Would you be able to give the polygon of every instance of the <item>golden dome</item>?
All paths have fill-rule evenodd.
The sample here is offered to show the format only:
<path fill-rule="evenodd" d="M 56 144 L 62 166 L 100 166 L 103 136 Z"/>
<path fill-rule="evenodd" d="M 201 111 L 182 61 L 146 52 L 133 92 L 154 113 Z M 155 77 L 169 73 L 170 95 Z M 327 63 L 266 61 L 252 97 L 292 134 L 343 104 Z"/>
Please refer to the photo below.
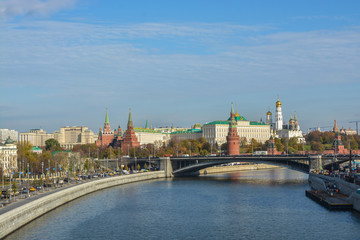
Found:
<path fill-rule="evenodd" d="M 279 101 L 279 97 L 278 100 L 276 103 L 276 107 L 281 107 L 281 102 Z"/>
<path fill-rule="evenodd" d="M 271 115 L 273 114 L 269 111 L 265 114 L 267 115 Z"/>
<path fill-rule="evenodd" d="M 240 117 L 239 113 L 236 111 L 235 116 L 236 117 Z"/>

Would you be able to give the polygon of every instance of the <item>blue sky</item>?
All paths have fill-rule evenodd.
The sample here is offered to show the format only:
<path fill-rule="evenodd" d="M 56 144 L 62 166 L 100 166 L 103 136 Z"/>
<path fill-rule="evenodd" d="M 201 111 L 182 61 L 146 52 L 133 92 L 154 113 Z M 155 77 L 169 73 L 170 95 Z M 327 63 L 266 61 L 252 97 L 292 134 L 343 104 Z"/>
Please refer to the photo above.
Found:
<path fill-rule="evenodd" d="M 278 95 L 283 104 L 283 114 L 286 121 L 296 112 L 303 131 L 316 126 L 331 126 L 336 118 L 340 127 L 356 127 L 348 121 L 360 120 L 360 1 L 159 1 L 61 0 L 0 0 L 0 128 L 8 128 L 23 131 L 39 127 L 51 132 L 63 126 L 85 125 L 95 131 L 104 123 L 105 111 L 108 107 L 111 126 L 126 128 L 128 109 L 132 109 L 134 124 L 143 127 L 147 118 L 152 126 L 178 126 L 189 127 L 196 122 L 202 123 L 228 118 L 232 101 L 240 114 L 251 120 L 265 119 L 265 113 L 270 109 L 275 114 L 275 104 Z"/>

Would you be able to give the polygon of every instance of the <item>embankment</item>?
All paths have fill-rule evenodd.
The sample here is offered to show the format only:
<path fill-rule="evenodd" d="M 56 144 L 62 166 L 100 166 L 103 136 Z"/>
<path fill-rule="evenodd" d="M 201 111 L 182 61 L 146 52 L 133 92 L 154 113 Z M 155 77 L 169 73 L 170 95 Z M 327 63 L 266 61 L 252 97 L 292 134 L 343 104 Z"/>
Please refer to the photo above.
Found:
<path fill-rule="evenodd" d="M 165 171 L 158 171 L 156 172 L 152 172 L 113 177 L 92 181 L 68 188 L 40 198 L 36 200 L 23 205 L 10 211 L 0 215 L 0 239 L 6 236 L 17 229 L 42 215 L 58 207 L 75 199 L 90 193 L 103 189 L 119 185 L 141 181 L 161 178 L 165 177 Z"/>
<path fill-rule="evenodd" d="M 335 177 L 326 176 L 312 173 L 309 173 L 309 183 L 311 187 L 315 190 L 327 191 L 326 190 L 326 185 L 329 183 L 336 184 L 339 188 L 341 193 L 348 195 L 349 197 L 346 201 L 354 205 L 352 206 L 355 210 L 360 212 L 360 195 L 358 192 L 357 194 L 357 189 L 360 189 L 360 186 L 352 183 L 347 182 L 339 178 Z"/>
<path fill-rule="evenodd" d="M 199 171 L 200 173 L 200 175 L 211 174 L 223 173 L 232 172 L 242 171 L 261 170 L 266 169 L 283 168 L 280 166 L 265 164 L 250 164 L 248 165 L 243 165 L 223 166 L 219 166 L 207 168 Z"/>

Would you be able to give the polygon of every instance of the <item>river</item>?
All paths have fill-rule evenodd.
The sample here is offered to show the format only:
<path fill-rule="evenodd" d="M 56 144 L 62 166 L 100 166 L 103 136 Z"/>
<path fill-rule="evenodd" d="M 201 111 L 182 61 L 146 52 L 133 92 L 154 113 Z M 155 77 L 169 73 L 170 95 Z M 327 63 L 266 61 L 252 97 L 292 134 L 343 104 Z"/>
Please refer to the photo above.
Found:
<path fill-rule="evenodd" d="M 204 176 L 193 178 L 184 178 L 165 180 L 156 180 L 124 185 L 107 189 L 82 197 L 63 206 L 37 219 L 10 235 L 5 239 L 52 239 L 56 240 L 67 239 L 328 239 L 360 239 L 360 214 L 356 212 L 330 211 L 314 202 L 305 196 L 305 190 L 309 188 L 307 181 L 307 175 L 287 169 L 274 169 L 270 170 L 252 171 Z"/>

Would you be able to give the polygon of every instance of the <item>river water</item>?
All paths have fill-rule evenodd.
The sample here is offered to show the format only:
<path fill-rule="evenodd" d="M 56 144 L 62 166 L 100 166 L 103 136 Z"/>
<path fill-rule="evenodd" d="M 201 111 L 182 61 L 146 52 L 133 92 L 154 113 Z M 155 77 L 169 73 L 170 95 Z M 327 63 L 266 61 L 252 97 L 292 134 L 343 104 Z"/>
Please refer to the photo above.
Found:
<path fill-rule="evenodd" d="M 63 206 L 37 219 L 10 235 L 5 239 L 52 239 L 56 240 L 67 239 L 328 239 L 360 239 L 360 214 L 355 212 L 329 211 L 311 200 L 305 196 L 305 190 L 309 188 L 307 181 L 307 175 L 287 169 L 275 169 L 269 170 L 253 171 L 169 180 L 156 180 L 130 184 L 107 189 L 82 197 Z"/>

